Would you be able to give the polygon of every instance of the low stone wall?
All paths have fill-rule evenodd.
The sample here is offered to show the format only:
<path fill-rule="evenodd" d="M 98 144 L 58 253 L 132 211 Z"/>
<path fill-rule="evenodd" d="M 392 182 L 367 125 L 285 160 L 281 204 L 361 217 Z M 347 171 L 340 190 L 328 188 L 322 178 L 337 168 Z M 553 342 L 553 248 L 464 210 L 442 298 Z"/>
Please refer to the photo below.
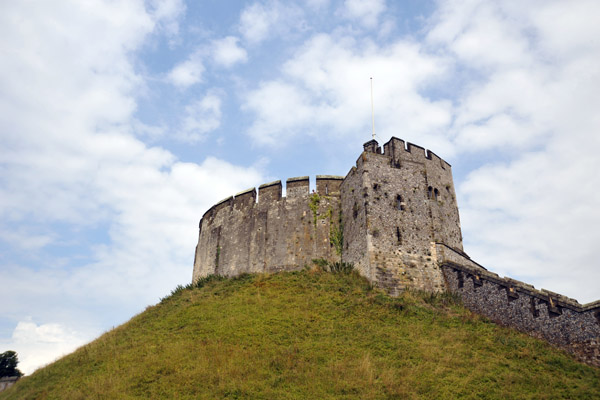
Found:
<path fill-rule="evenodd" d="M 461 265 L 446 260 L 441 266 L 448 290 L 459 295 L 467 308 L 490 319 L 495 322 L 527 333 L 535 337 L 542 338 L 574 355 L 580 360 L 592 365 L 600 366 L 600 301 L 582 305 L 575 300 L 546 290 L 537 290 L 533 286 L 508 278 L 503 278 L 480 267 Z"/>
<path fill-rule="evenodd" d="M 20 377 L 16 376 L 12 376 L 14 377 L 4 377 L 0 378 L 0 392 L 4 391 L 12 386 L 18 381 Z"/>

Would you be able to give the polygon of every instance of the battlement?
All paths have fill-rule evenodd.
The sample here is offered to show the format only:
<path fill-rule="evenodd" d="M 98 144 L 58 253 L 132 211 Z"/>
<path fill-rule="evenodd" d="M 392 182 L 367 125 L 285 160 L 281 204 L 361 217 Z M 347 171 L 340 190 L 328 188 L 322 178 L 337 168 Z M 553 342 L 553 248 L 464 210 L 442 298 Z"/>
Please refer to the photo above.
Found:
<path fill-rule="evenodd" d="M 272 272 L 297 269 L 309 264 L 316 258 L 332 260 L 336 257 L 336 251 L 333 247 L 330 235 L 339 228 L 339 219 L 332 217 L 339 215 L 340 199 L 340 187 L 344 177 L 325 175 L 317 175 L 316 180 L 316 193 L 310 194 L 309 177 L 305 176 L 289 178 L 286 182 L 286 196 L 282 196 L 283 188 L 281 180 L 265 183 L 256 188 L 247 189 L 218 202 L 204 214 L 199 224 L 200 232 L 194 265 L 194 279 L 211 274 L 231 276 L 246 272 Z"/>
<path fill-rule="evenodd" d="M 441 169 L 450 169 L 451 165 L 431 151 L 422 147 L 395 137 L 392 137 L 388 142 L 383 145 L 383 152 L 377 141 L 374 139 L 364 144 L 364 152 L 377 154 L 389 157 L 393 166 L 398 167 L 401 165 L 402 161 L 421 162 L 428 160 L 440 165 Z"/>
<path fill-rule="evenodd" d="M 583 312 L 591 310 L 600 310 L 600 300 L 581 305 L 576 299 L 575 299 L 544 289 L 537 289 L 532 285 L 507 277 L 501 277 L 497 274 L 481 268 L 476 268 L 462 264 L 446 261 L 443 266 L 462 272 L 464 277 L 468 279 L 473 279 L 478 283 L 484 280 L 493 283 L 506 290 L 507 294 L 513 298 L 517 298 L 521 294 L 536 298 L 540 301 L 552 306 L 556 309 L 566 308 L 578 312 Z"/>
<path fill-rule="evenodd" d="M 600 300 L 582 305 L 575 300 L 544 289 L 538 290 L 531 285 L 506 277 L 501 277 L 494 273 L 477 267 L 446 261 L 441 264 L 448 290 L 459 295 L 466 307 L 477 313 L 485 316 L 495 322 L 541 338 L 569 352 L 582 361 L 600 367 Z"/>
<path fill-rule="evenodd" d="M 283 199 L 291 199 L 310 195 L 309 177 L 307 176 L 289 178 L 286 181 L 286 196 L 282 196 L 283 188 L 281 180 L 274 181 L 263 184 L 258 187 L 258 191 L 254 188 L 250 188 L 228 197 L 218 202 L 210 208 L 204 213 L 203 218 L 217 212 L 222 209 L 234 207 L 235 208 L 247 207 L 257 203 L 264 204 L 281 201 Z M 316 175 L 316 193 L 322 196 L 340 196 L 340 187 L 345 177 L 332 175 Z"/>
<path fill-rule="evenodd" d="M 300 197 L 305 196 L 309 194 L 309 176 L 299 177 L 291 178 L 287 179 L 286 184 L 286 198 Z"/>

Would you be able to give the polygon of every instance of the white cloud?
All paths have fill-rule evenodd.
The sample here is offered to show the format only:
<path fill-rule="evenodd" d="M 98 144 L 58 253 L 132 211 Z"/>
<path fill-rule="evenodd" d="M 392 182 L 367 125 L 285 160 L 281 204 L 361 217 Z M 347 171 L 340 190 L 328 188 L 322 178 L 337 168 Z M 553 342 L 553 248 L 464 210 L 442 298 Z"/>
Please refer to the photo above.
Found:
<path fill-rule="evenodd" d="M 330 0 L 306 0 L 306 4 L 312 9 L 318 11 L 329 6 L 330 2 Z"/>
<path fill-rule="evenodd" d="M 151 9 L 150 11 L 155 21 L 156 20 L 160 28 L 165 31 L 170 40 L 172 45 L 177 41 L 177 37 L 179 34 L 179 23 L 178 18 L 186 11 L 186 6 L 183 0 L 152 0 L 149 2 Z"/>
<path fill-rule="evenodd" d="M 185 115 L 182 122 L 182 127 L 176 139 L 191 143 L 200 141 L 205 138 L 206 134 L 218 128 L 221 122 L 221 97 L 215 93 L 209 93 L 201 99 L 192 102 L 185 107 Z"/>
<path fill-rule="evenodd" d="M 16 2 L 5 5 L 0 16 L 0 46 L 8 56 L 0 65 L 0 167 L 0 209 L 2 245 L 18 251 L 11 243 L 21 240 L 28 251 L 3 264 L 0 298 L 5 318 L 18 324 L 12 341 L 21 358 L 23 369 L 28 372 L 113 325 L 124 321 L 178 284 L 189 282 L 200 214 L 217 200 L 263 180 L 259 168 L 236 166 L 215 158 L 208 158 L 200 165 L 179 162 L 171 152 L 158 147 L 150 147 L 132 135 L 139 127 L 134 115 L 138 93 L 145 83 L 135 69 L 133 52 L 140 47 L 161 21 L 147 11 L 140 0 L 121 3 L 93 1 L 49 4 L 42 1 L 35 5 Z M 190 116 L 205 113 L 205 121 L 199 120 L 190 135 L 218 126 L 220 119 L 220 97 L 210 93 L 188 110 Z M 199 76 L 180 74 L 178 83 L 188 84 Z M 34 322 L 23 319 L 30 314 Z"/>
<path fill-rule="evenodd" d="M 249 132 L 253 139 L 262 144 L 274 145 L 287 142 L 290 136 L 295 135 L 298 127 L 307 124 L 314 115 L 314 111 L 309 103 L 309 98 L 300 88 L 281 82 L 275 81 L 264 83 L 248 97 L 245 107 L 257 113 L 258 117 Z"/>
<path fill-rule="evenodd" d="M 71 352 L 92 338 L 57 323 L 37 324 L 31 320 L 19 321 L 13 332 L 11 340 L 5 346 L 17 352 L 19 361 L 18 368 L 25 374 L 29 375 L 36 369 L 53 361 L 62 356 Z"/>
<path fill-rule="evenodd" d="M 246 40 L 253 42 L 260 42 L 266 39 L 269 33 L 271 27 L 277 20 L 278 16 L 276 11 L 267 9 L 265 6 L 259 3 L 255 3 L 244 9 L 240 17 L 240 26 L 239 30 Z"/>
<path fill-rule="evenodd" d="M 491 69 L 502 69 L 516 65 L 527 65 L 531 60 L 529 41 L 527 35 L 528 21 L 514 14 L 501 3 L 485 1 L 470 1 L 457 0 L 441 3 L 433 19 L 435 24 L 428 33 L 427 38 L 431 43 L 443 43 L 446 50 L 452 51 L 472 68 Z"/>
<path fill-rule="evenodd" d="M 19 248 L 28 251 L 33 251 L 38 250 L 50 244 L 55 240 L 55 236 L 51 233 L 45 234 L 40 234 L 40 232 L 24 227 L 18 227 L 15 229 L 11 229 L 7 226 L 0 229 L 0 239 L 10 244 L 14 248 Z"/>
<path fill-rule="evenodd" d="M 600 224 L 600 215 L 595 209 L 600 199 L 590 188 L 600 185 L 597 170 L 600 166 L 596 155 L 600 150 L 598 135 L 600 124 L 595 105 L 596 94 L 600 89 L 600 74 L 594 66 L 600 62 L 600 44 L 588 39 L 599 34 L 597 24 L 588 17 L 599 6 L 585 1 L 566 4 L 559 2 L 539 2 L 534 4 L 498 3 L 480 1 L 445 3 L 437 17 L 428 39 L 448 50 L 461 68 L 469 69 L 480 76 L 458 98 L 454 122 L 451 127 L 457 151 L 465 153 L 490 150 L 506 154 L 506 161 L 488 164 L 472 172 L 459 188 L 462 221 L 467 252 L 491 269 L 570 296 L 584 302 L 598 299 L 598 292 L 594 285 L 586 284 L 599 278 L 592 252 L 600 236 L 593 226 Z"/>
<path fill-rule="evenodd" d="M 413 135 L 436 135 L 449 124 L 451 108 L 449 101 L 431 101 L 421 94 L 422 88 L 439 79 L 446 73 L 446 64 L 443 58 L 422 53 L 416 43 L 400 40 L 382 48 L 369 41 L 359 41 L 322 34 L 313 37 L 283 65 L 283 78 L 261 83 L 258 88 L 248 93 L 245 99 L 245 109 L 256 114 L 255 123 L 249 128 L 249 134 L 260 144 L 274 144 L 276 135 L 279 142 L 285 143 L 295 136 L 327 132 L 337 137 L 354 137 L 370 130 L 370 76 L 374 77 L 376 131 L 382 137 L 402 134 L 396 127 L 402 126 Z"/>
<path fill-rule="evenodd" d="M 175 66 L 167 75 L 167 81 L 181 88 L 186 88 L 195 84 L 202 82 L 202 77 L 204 70 L 201 58 L 198 54 L 193 54 L 186 60 Z"/>
<path fill-rule="evenodd" d="M 229 36 L 213 42 L 213 50 L 212 54 L 215 62 L 228 68 L 238 63 L 242 63 L 247 61 L 247 51 L 238 45 L 239 39 L 233 36 Z"/>
<path fill-rule="evenodd" d="M 239 26 L 239 31 L 245 40 L 253 44 L 257 44 L 268 39 L 273 39 L 286 34 L 292 31 L 302 31 L 305 27 L 304 13 L 302 9 L 292 4 L 272 0 L 263 2 L 256 2 L 245 8 L 240 15 Z"/>
<path fill-rule="evenodd" d="M 375 27 L 379 21 L 379 16 L 385 11 L 386 7 L 385 0 L 345 0 L 343 6 L 342 13 L 345 17 L 356 21 L 360 24 L 366 27 L 371 28 Z"/>

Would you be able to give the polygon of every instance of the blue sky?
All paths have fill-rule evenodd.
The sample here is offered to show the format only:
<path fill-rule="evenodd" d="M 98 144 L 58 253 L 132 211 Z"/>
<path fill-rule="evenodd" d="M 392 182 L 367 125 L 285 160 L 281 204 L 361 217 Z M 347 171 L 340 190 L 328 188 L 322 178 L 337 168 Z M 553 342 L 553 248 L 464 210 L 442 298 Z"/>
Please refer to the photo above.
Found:
<path fill-rule="evenodd" d="M 7 1 L 0 5 L 0 279 L 0 351 L 17 350 L 26 374 L 132 317 L 191 279 L 198 221 L 207 208 L 224 197 L 271 180 L 306 175 L 327 174 L 345 175 L 357 158 L 371 130 L 369 77 L 373 77 L 376 133 L 381 144 L 394 135 L 430 149 L 453 165 L 466 253 L 491 270 L 587 302 L 600 298 L 596 247 L 600 240 L 600 158 L 600 69 L 600 4 L 596 1 L 462 1 L 308 0 L 304 2 L 185 0 L 74 1 Z"/>

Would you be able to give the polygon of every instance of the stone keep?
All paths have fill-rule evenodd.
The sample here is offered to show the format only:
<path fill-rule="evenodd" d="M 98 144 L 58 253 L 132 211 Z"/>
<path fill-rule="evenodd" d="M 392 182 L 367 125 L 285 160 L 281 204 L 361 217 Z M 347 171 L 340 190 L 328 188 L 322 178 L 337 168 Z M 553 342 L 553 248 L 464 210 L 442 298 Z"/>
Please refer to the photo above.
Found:
<path fill-rule="evenodd" d="M 231 276 L 246 272 L 272 272 L 297 269 L 312 265 L 312 259 L 352 262 L 360 273 L 393 295 L 408 287 L 435 292 L 444 290 L 444 279 L 436 258 L 436 242 L 459 254 L 463 254 L 459 218 L 450 165 L 430 151 L 393 137 L 383 148 L 383 153 L 375 140 L 365 143 L 364 150 L 346 177 L 328 176 L 317 176 L 316 193 L 309 193 L 309 177 L 289 178 L 286 183 L 287 196 L 282 198 L 282 185 L 280 180 L 259 186 L 257 203 L 256 189 L 252 188 L 219 202 L 205 213 L 200 222 L 200 232 L 194 266 L 193 280 L 211 274 Z M 340 246 L 334 246 L 336 237 L 344 239 Z"/>
<path fill-rule="evenodd" d="M 458 210 L 450 165 L 430 151 L 393 137 L 384 147 L 383 154 L 376 141 L 372 140 L 364 145 L 364 151 L 341 185 L 342 216 L 344 237 L 343 260 L 354 264 L 361 274 L 393 295 L 408 287 L 434 292 L 445 290 L 443 277 L 435 256 L 437 243 L 441 243 L 457 252 L 462 254 L 462 240 Z"/>
<path fill-rule="evenodd" d="M 496 275 L 470 259 L 463 250 L 458 210 L 450 165 L 433 153 L 419 146 L 392 137 L 381 149 L 375 140 L 367 142 L 356 163 L 345 177 L 317 175 L 315 193 L 309 193 L 309 177 L 289 178 L 286 183 L 286 196 L 282 198 L 282 182 L 277 181 L 261 185 L 258 190 L 251 188 L 221 201 L 209 209 L 201 219 L 193 272 L 193 282 L 211 274 L 234 276 L 243 273 L 265 273 L 299 269 L 313 265 L 313 259 L 350 262 L 365 278 L 394 296 L 408 288 L 432 292 L 449 291 L 459 295 L 468 308 L 497 322 L 531 334 L 562 348 L 588 364 L 600 366 L 600 301 L 582 305 L 575 300 L 544 289 L 538 290 L 528 284 Z"/>

